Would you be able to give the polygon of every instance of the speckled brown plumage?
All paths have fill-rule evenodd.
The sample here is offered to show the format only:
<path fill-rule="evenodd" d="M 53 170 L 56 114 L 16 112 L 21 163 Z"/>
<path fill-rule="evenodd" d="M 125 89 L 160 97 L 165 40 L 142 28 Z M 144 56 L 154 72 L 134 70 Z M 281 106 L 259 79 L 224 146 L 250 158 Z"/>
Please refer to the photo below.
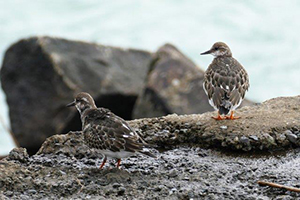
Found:
<path fill-rule="evenodd" d="M 127 157 L 132 155 L 135 153 L 141 153 L 147 155 L 151 157 L 155 157 L 154 155 L 147 151 L 146 147 L 148 146 L 146 142 L 130 127 L 126 121 L 112 113 L 110 110 L 103 108 L 97 108 L 92 97 L 87 93 L 79 93 L 76 97 L 74 102 L 68 105 L 75 105 L 81 115 L 82 126 L 82 130 L 84 135 L 84 139 L 87 144 L 90 148 L 94 148 L 104 155 L 104 160 L 100 168 L 104 166 L 107 156 L 110 157 L 117 158 L 118 162 L 117 167 L 119 166 L 121 158 Z"/>
<path fill-rule="evenodd" d="M 245 94 L 249 87 L 249 80 L 248 75 L 246 71 L 243 67 L 237 60 L 232 57 L 232 54 L 228 46 L 225 43 L 219 42 L 214 44 L 212 48 L 208 51 L 201 54 L 211 54 L 215 56 L 214 60 L 212 62 L 209 66 L 205 73 L 203 86 L 209 100 L 209 102 L 218 112 L 218 117 L 215 119 L 224 119 L 219 115 L 226 115 L 231 112 L 229 119 L 235 119 L 233 116 L 233 112 L 241 103 L 245 96 Z"/>
<path fill-rule="evenodd" d="M 117 152 L 121 150 L 131 152 L 142 151 L 145 145 L 142 140 L 136 132 L 130 128 L 126 121 L 115 115 L 107 109 L 103 108 L 97 108 L 88 110 L 83 117 L 83 131 L 85 140 L 91 148 L 95 148 L 101 150 L 109 150 L 113 152 Z"/>

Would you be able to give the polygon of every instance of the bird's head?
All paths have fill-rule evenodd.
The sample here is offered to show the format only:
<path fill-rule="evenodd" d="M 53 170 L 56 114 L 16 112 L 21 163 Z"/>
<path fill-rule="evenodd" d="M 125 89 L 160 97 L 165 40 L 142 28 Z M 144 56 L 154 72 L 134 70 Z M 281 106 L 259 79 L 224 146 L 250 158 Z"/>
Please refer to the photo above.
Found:
<path fill-rule="evenodd" d="M 222 56 L 227 57 L 231 57 L 232 55 L 230 48 L 224 43 L 222 42 L 216 42 L 211 48 L 211 49 L 207 51 L 200 54 L 201 55 L 210 54 L 214 56 L 215 57 L 220 57 Z"/>
<path fill-rule="evenodd" d="M 75 106 L 81 115 L 85 110 L 96 108 L 96 106 L 93 98 L 88 93 L 82 92 L 78 94 L 77 94 L 74 101 L 68 104 L 67 107 Z"/>

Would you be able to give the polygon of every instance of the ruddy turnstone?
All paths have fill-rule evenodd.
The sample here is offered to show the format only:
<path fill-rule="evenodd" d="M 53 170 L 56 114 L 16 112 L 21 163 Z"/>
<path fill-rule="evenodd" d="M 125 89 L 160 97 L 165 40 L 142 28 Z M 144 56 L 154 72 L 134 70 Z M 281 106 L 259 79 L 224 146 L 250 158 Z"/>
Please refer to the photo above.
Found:
<path fill-rule="evenodd" d="M 112 113 L 110 110 L 103 108 L 97 108 L 95 104 L 94 99 L 87 93 L 81 92 L 76 96 L 74 101 L 66 106 L 75 106 L 79 112 L 81 117 L 82 125 L 82 130 L 84 135 L 84 139 L 87 144 L 90 148 L 98 149 L 100 153 L 104 155 L 104 159 L 100 167 L 102 169 L 108 157 L 117 158 L 117 169 L 120 166 L 121 158 L 129 157 L 136 153 L 141 153 L 151 157 L 157 157 L 150 153 L 147 149 L 148 144 L 130 127 L 126 121 Z"/>
<path fill-rule="evenodd" d="M 236 108 L 240 105 L 245 96 L 245 94 L 249 87 L 249 80 L 248 75 L 246 71 L 243 67 L 237 60 L 233 58 L 230 48 L 226 44 L 222 42 L 217 42 L 210 48 L 212 49 L 200 54 L 203 55 L 208 54 L 212 54 L 215 58 L 209 66 L 205 73 L 204 78 L 203 87 L 209 99 L 210 105 L 214 107 L 215 110 L 218 110 L 218 116 L 213 118 L 217 120 L 230 119 L 237 119 L 240 117 L 234 117 L 234 112 Z M 230 112 L 230 116 L 226 115 Z M 225 115 L 224 117 L 220 115 Z"/>

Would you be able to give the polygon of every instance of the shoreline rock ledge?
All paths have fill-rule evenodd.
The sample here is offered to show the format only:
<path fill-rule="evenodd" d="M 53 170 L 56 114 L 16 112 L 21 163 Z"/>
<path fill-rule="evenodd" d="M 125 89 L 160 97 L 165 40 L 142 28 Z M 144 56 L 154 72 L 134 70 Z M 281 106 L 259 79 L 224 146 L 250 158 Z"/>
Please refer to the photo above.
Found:
<path fill-rule="evenodd" d="M 8 157 L 0 161 L 0 199 L 57 199 L 61 198 L 74 199 L 199 199 L 275 199 L 280 195 L 287 199 L 300 199 L 300 194 L 267 187 L 261 187 L 256 183 L 259 179 L 295 187 L 299 186 L 300 167 L 299 169 L 300 155 L 299 148 L 287 151 L 281 149 L 300 146 L 300 115 L 299 108 L 300 96 L 295 97 L 280 97 L 269 100 L 259 105 L 244 107 L 238 110 L 236 114 L 243 118 L 233 121 L 215 121 L 210 117 L 217 113 L 211 112 L 195 115 L 171 115 L 155 118 L 148 118 L 129 121 L 130 125 L 140 132 L 146 141 L 160 149 L 160 153 L 151 148 L 152 152 L 158 155 L 157 159 L 144 157 L 140 155 L 133 156 L 122 160 L 121 169 L 114 168 L 115 161 L 109 160 L 111 166 L 99 171 L 101 156 L 95 151 L 89 149 L 83 142 L 83 137 L 81 131 L 66 134 L 50 136 L 44 143 L 36 155 L 29 156 L 25 148 L 16 148 L 11 151 Z M 218 148 L 234 149 L 240 151 L 253 151 L 250 153 L 241 155 L 237 153 L 220 151 Z M 279 149 L 282 151 L 268 151 Z M 258 150 L 265 153 L 261 155 Z M 210 147 L 210 149 L 200 147 Z"/>
<path fill-rule="evenodd" d="M 244 151 L 259 150 L 274 150 L 292 146 L 299 147 L 300 143 L 300 96 L 293 97 L 282 97 L 274 98 L 253 106 L 244 106 L 234 113 L 242 118 L 235 120 L 225 120 L 217 121 L 210 118 L 218 113 L 214 112 L 208 112 L 203 114 L 183 115 L 178 115 L 174 114 L 163 117 L 141 119 L 130 121 L 130 125 L 139 129 L 141 133 L 149 143 L 157 144 L 161 147 L 185 143 L 188 144 L 195 144 L 204 147 L 218 147 Z"/>
<path fill-rule="evenodd" d="M 147 118 L 128 121 L 131 126 L 143 137 L 146 142 L 155 146 L 159 149 L 172 149 L 184 145 L 204 148 L 225 149 L 244 152 L 255 151 L 270 151 L 293 147 L 300 147 L 300 115 L 299 108 L 300 96 L 294 97 L 280 97 L 268 100 L 261 104 L 253 106 L 246 106 L 236 111 L 236 115 L 242 117 L 237 120 L 227 120 L 217 121 L 210 118 L 217 112 L 208 112 L 203 114 L 181 115 L 173 114 L 156 118 Z M 67 140 L 72 139 L 76 143 L 83 144 L 81 135 L 78 141 L 70 136 L 56 135 L 47 139 L 39 151 L 39 153 L 50 153 L 54 151 L 56 146 L 61 150 L 57 143 L 64 144 Z M 49 151 L 44 149 L 50 148 Z"/>

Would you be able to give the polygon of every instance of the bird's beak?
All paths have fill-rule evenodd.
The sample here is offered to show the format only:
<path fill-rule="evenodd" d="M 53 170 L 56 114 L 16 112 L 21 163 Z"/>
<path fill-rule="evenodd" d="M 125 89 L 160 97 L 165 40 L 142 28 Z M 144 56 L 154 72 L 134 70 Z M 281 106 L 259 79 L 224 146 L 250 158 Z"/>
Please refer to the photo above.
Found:
<path fill-rule="evenodd" d="M 207 51 L 200 54 L 201 55 L 211 54 L 213 52 L 210 50 Z"/>
<path fill-rule="evenodd" d="M 66 105 L 68 107 L 75 106 L 75 101 L 72 102 Z"/>

